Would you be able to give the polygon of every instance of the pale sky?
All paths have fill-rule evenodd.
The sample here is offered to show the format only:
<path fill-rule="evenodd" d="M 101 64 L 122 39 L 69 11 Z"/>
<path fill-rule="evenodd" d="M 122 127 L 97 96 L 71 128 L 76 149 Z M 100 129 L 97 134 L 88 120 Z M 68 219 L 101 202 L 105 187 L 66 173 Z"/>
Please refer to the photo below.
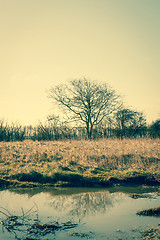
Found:
<path fill-rule="evenodd" d="M 143 111 L 149 123 L 160 117 L 160 4 L 160 0 L 0 0 L 0 119 L 16 122 L 23 124 L 35 124 L 39 121 L 44 121 L 48 115 L 54 113 L 54 107 L 51 102 L 47 97 L 47 90 L 61 83 L 65 83 L 69 80 L 85 77 L 103 83 L 107 83 L 116 90 L 118 94 L 122 95 L 127 106 L 131 106 L 138 111 Z"/>

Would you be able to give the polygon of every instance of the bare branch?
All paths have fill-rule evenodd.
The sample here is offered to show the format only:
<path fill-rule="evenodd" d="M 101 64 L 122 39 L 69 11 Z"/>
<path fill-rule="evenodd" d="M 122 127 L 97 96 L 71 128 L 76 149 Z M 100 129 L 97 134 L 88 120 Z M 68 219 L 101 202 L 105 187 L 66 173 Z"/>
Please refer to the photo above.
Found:
<path fill-rule="evenodd" d="M 63 85 L 55 87 L 50 89 L 50 93 L 49 97 L 53 99 L 62 109 L 64 111 L 70 112 L 70 118 L 76 121 L 78 120 L 86 124 L 86 129 L 89 137 L 91 137 L 93 128 L 94 126 L 99 124 L 104 118 L 104 117 L 108 116 L 119 108 L 120 104 L 120 96 L 116 94 L 115 90 L 113 90 L 105 84 L 99 84 L 90 81 L 85 78 L 71 81 L 68 85 Z"/>

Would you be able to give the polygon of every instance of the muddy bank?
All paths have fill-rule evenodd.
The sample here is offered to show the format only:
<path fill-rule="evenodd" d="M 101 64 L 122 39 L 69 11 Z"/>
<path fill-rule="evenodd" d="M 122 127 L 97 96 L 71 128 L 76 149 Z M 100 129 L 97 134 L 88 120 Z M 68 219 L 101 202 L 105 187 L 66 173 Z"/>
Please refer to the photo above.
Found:
<path fill-rule="evenodd" d="M 45 186 L 62 187 L 111 187 L 117 185 L 127 186 L 136 185 L 159 186 L 160 186 L 160 181 L 159 177 L 155 174 L 145 173 L 137 173 L 131 174 L 127 173 L 119 172 L 119 176 L 111 176 L 97 175 L 99 176 L 93 175 L 87 176 L 82 174 L 66 172 L 57 172 L 55 173 L 51 176 L 47 176 L 42 174 L 35 171 L 32 171 L 28 173 L 19 173 L 14 175 L 8 176 L 4 176 L 4 177 L 0 179 L 0 188 L 4 188 L 21 187 L 21 188 Z"/>
<path fill-rule="evenodd" d="M 160 206 L 152 208 L 151 208 L 140 211 L 137 212 L 138 215 L 145 216 L 155 216 L 160 217 Z"/>

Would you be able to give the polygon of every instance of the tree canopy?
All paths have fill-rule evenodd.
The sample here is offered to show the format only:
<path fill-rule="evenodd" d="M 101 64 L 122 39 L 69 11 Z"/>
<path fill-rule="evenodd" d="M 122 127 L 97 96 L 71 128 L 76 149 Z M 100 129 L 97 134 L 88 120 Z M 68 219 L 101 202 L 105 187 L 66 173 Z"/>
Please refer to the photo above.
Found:
<path fill-rule="evenodd" d="M 92 138 L 92 132 L 94 127 L 100 124 L 103 120 L 103 119 L 107 117 L 116 111 L 120 108 L 121 104 L 120 96 L 110 87 L 106 84 L 99 84 L 95 81 L 91 81 L 85 78 L 81 79 L 73 80 L 66 84 L 57 86 L 50 89 L 49 93 L 49 97 L 55 101 L 69 117 L 71 121 L 79 121 L 85 124 L 86 129 L 88 138 Z"/>
<path fill-rule="evenodd" d="M 119 110 L 118 110 L 115 115 L 115 119 L 117 124 L 118 129 L 120 132 L 120 136 L 123 137 L 129 137 L 137 135 L 141 136 L 144 135 L 144 134 L 146 130 L 146 120 L 142 112 L 140 112 L 127 108 L 123 108 Z"/>

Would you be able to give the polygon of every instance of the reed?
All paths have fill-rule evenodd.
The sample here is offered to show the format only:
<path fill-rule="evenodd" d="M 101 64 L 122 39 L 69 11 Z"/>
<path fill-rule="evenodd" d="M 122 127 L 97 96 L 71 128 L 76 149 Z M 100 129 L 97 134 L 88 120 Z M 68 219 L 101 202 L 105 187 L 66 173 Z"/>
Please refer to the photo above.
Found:
<path fill-rule="evenodd" d="M 57 221 L 49 222 L 45 223 L 41 222 L 39 217 L 37 205 L 35 204 L 32 208 L 25 212 L 24 209 L 21 209 L 21 215 L 16 215 L 11 213 L 6 209 L 2 207 L 0 207 L 0 217 L 1 221 L 0 224 L 2 225 L 2 229 L 7 231 L 12 234 L 15 238 L 15 239 L 22 240 L 35 240 L 40 239 L 45 236 L 52 234 L 55 236 L 55 232 L 59 230 L 64 230 L 76 227 L 78 225 L 77 224 L 70 221 L 64 223 L 60 223 Z"/>

